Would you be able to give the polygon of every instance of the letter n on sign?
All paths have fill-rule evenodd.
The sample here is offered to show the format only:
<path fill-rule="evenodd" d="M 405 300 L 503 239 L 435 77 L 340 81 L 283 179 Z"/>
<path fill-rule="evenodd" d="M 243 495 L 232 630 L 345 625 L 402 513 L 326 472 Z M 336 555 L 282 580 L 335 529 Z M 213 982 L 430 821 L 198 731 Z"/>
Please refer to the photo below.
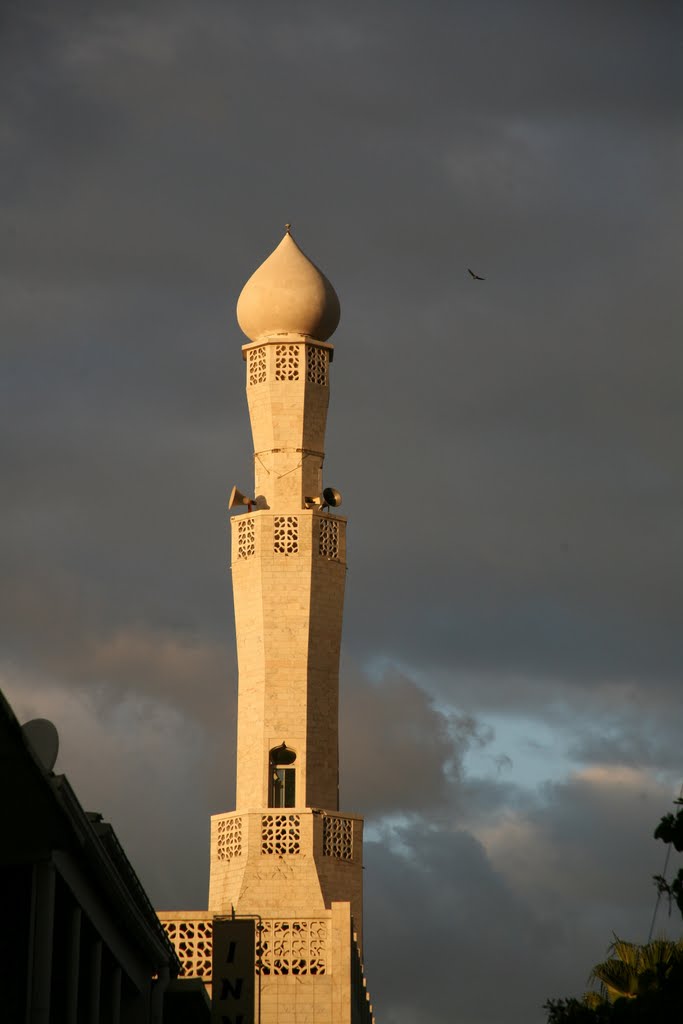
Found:
<path fill-rule="evenodd" d="M 226 919 L 214 918 L 213 927 L 212 1002 L 212 1024 L 253 1024 L 255 1007 L 255 921 L 251 919 Z"/>

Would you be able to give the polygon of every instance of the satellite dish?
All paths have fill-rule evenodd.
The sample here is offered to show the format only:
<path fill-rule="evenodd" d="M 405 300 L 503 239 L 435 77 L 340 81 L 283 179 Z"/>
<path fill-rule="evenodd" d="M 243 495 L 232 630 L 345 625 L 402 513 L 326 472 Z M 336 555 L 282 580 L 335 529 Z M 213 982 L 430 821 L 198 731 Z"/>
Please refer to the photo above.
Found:
<path fill-rule="evenodd" d="M 38 759 L 47 771 L 52 771 L 56 762 L 59 748 L 59 737 L 56 727 L 51 721 L 44 719 L 33 719 L 23 725 L 22 730 L 25 737 Z"/>

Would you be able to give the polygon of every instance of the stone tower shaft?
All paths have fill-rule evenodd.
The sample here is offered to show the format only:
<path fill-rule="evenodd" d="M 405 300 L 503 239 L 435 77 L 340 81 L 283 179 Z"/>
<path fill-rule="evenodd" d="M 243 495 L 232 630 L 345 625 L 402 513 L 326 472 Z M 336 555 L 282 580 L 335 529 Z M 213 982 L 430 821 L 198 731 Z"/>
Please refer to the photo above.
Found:
<path fill-rule="evenodd" d="M 247 396 L 254 448 L 254 484 L 259 506 L 297 512 L 304 507 L 304 499 L 321 494 L 326 422 L 329 399 L 329 365 L 333 356 L 333 345 L 290 334 L 244 346 L 243 351 L 247 366 Z"/>
<path fill-rule="evenodd" d="M 239 676 L 236 810 L 281 806 L 338 810 L 338 675 L 345 577 L 345 519 L 322 508 L 324 446 L 333 347 L 325 338 L 335 328 L 340 309 L 333 288 L 288 235 L 247 284 L 238 302 L 238 319 L 252 340 L 242 348 L 246 366 L 246 389 L 254 449 L 254 509 L 233 518 L 232 562 Z"/>
<path fill-rule="evenodd" d="M 345 519 L 323 511 L 310 500 L 321 495 L 324 439 L 329 393 L 329 362 L 333 346 L 290 334 L 243 347 L 247 365 L 247 394 L 253 437 L 256 511 L 233 518 L 232 564 L 239 676 L 237 782 L 237 810 L 274 806 L 273 773 L 278 769 L 273 752 L 284 745 L 295 757 L 288 767 L 290 790 L 285 806 L 338 809 L 338 675 L 345 576 Z"/>

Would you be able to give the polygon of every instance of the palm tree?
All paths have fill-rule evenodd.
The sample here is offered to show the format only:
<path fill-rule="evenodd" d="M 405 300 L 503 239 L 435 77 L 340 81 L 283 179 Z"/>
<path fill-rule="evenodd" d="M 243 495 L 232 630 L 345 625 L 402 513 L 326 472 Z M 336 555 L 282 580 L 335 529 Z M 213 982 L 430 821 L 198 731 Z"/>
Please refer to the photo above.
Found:
<path fill-rule="evenodd" d="M 608 951 L 611 955 L 609 959 L 595 966 L 588 981 L 600 981 L 602 997 L 612 1002 L 619 998 L 632 998 L 660 990 L 676 965 L 683 964 L 683 940 L 674 941 L 663 939 L 654 940 L 642 946 L 619 939 L 615 936 L 614 941 Z"/>

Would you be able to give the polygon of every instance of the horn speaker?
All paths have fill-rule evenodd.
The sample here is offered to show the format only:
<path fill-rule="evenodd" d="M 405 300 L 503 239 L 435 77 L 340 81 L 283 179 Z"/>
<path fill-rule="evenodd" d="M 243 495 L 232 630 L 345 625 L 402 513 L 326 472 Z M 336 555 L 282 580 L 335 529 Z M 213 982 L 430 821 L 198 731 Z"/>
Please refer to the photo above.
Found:
<path fill-rule="evenodd" d="M 342 496 L 339 491 L 330 487 L 328 487 L 323 490 L 321 503 L 323 506 L 334 507 L 339 507 L 342 503 Z"/>
<path fill-rule="evenodd" d="M 323 490 L 321 495 L 314 497 L 305 497 L 304 502 L 307 506 L 314 505 L 322 508 L 329 507 L 339 507 L 342 503 L 342 494 L 334 488 L 328 487 Z"/>
<path fill-rule="evenodd" d="M 245 496 L 235 485 L 231 492 L 228 505 L 228 509 L 231 510 L 237 506 L 242 506 L 246 505 L 251 512 L 251 506 L 255 503 L 255 499 Z"/>

